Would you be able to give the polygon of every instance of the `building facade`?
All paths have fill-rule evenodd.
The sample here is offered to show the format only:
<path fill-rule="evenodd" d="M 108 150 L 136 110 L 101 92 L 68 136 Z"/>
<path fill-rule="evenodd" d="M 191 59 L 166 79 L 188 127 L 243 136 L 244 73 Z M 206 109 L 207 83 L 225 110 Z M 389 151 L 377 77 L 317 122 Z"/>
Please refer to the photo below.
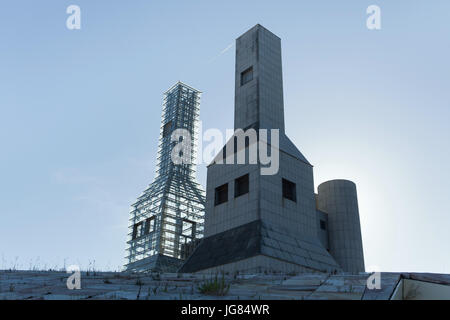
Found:
<path fill-rule="evenodd" d="M 182 262 L 189 254 L 199 239 L 203 236 L 205 196 L 204 190 L 196 180 L 196 145 L 198 130 L 200 98 L 201 92 L 179 81 L 164 94 L 164 100 L 155 179 L 132 206 L 130 214 L 129 227 L 126 271 L 163 271 L 172 272 L 177 270 Z M 172 152 L 179 141 L 173 138 L 173 134 L 178 129 L 185 129 L 190 137 L 191 152 L 185 155 L 187 161 L 177 164 L 172 160 Z"/>
<path fill-rule="evenodd" d="M 236 40 L 235 91 L 235 107 L 234 128 L 247 132 L 253 128 L 257 134 L 258 148 L 262 140 L 271 145 L 274 141 L 259 134 L 261 129 L 278 129 L 279 138 L 275 147 L 279 155 L 279 170 L 274 174 L 262 174 L 263 163 L 230 164 L 222 163 L 227 156 L 227 148 L 234 148 L 233 158 L 240 149 L 229 142 L 235 142 L 238 137 L 232 137 L 213 163 L 208 166 L 205 223 L 205 236 L 192 254 L 181 267 L 180 272 L 305 272 L 364 271 L 364 263 L 355 184 L 344 180 L 330 181 L 320 185 L 318 195 L 314 193 L 313 167 L 287 136 L 285 132 L 281 51 L 281 39 L 260 25 L 256 25 Z M 244 146 L 247 161 L 253 144 L 249 138 Z"/>

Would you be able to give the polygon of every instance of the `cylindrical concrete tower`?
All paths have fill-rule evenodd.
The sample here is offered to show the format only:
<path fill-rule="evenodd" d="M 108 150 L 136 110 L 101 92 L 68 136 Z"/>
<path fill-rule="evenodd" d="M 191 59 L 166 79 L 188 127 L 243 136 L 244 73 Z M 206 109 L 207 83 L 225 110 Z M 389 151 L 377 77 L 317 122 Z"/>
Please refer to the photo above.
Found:
<path fill-rule="evenodd" d="M 365 272 L 361 232 L 358 206 L 356 186 L 353 182 L 346 180 L 332 180 L 320 184 L 318 188 L 318 209 L 328 214 L 328 229 L 330 253 L 345 272 Z"/>

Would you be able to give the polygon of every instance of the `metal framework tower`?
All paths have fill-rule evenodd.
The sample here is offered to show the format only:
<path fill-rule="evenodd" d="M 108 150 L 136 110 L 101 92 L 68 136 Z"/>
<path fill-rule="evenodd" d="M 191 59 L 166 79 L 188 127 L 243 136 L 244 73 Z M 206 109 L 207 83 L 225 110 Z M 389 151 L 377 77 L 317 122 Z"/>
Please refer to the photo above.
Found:
<path fill-rule="evenodd" d="M 130 213 L 127 256 L 128 263 L 124 267 L 130 271 L 161 271 L 174 272 L 189 254 L 203 234 L 205 198 L 205 193 L 202 187 L 196 180 L 196 143 L 198 130 L 200 98 L 201 92 L 179 81 L 164 93 L 163 109 L 155 179 L 132 206 Z M 180 128 L 188 130 L 191 136 L 191 145 L 190 164 L 175 164 L 171 158 L 172 150 L 177 141 L 170 141 L 173 131 Z"/>

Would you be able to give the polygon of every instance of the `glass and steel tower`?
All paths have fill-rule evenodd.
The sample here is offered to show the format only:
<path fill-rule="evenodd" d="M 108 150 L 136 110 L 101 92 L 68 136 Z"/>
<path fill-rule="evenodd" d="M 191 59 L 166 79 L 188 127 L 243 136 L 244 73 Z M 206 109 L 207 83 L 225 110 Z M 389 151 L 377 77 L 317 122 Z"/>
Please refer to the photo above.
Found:
<path fill-rule="evenodd" d="M 177 270 L 181 263 L 189 254 L 203 234 L 205 198 L 205 193 L 202 187 L 196 180 L 196 145 L 198 130 L 200 98 L 201 92 L 183 83 L 179 82 L 164 93 L 164 98 L 157 164 L 155 179 L 132 206 L 129 224 L 127 259 L 126 269 L 130 271 L 160 271 L 173 272 Z M 172 133 L 177 129 L 186 129 L 191 135 L 191 145 L 190 162 L 176 165 L 172 160 L 171 156 L 173 148 L 180 140 L 172 141 Z"/>

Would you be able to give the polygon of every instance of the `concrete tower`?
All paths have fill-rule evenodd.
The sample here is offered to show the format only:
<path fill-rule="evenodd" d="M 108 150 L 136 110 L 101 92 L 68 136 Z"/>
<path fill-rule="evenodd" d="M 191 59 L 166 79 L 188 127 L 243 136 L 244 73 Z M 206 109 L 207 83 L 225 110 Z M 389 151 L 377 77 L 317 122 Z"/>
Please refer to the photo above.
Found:
<path fill-rule="evenodd" d="M 285 272 L 329 272 L 341 269 L 319 238 L 319 221 L 314 190 L 312 166 L 285 134 L 281 52 L 281 39 L 260 25 L 256 25 L 236 40 L 235 93 L 235 129 L 279 129 L 279 170 L 275 174 L 267 175 L 261 174 L 262 165 L 248 162 L 244 164 L 219 164 L 226 153 L 226 146 L 212 164 L 208 166 L 205 223 L 205 237 L 180 269 L 181 272 L 212 272 L 219 271 L 260 272 L 264 271 Z M 245 146 L 247 158 L 252 144 L 250 140 Z"/>
<path fill-rule="evenodd" d="M 330 252 L 337 262 L 345 271 L 352 272 L 356 272 L 365 271 L 364 262 L 358 205 L 356 189 L 356 185 L 352 182 L 347 180 L 332 180 L 320 184 L 318 188 L 317 205 L 318 209 L 328 214 L 328 239 Z"/>
<path fill-rule="evenodd" d="M 163 271 L 172 272 L 178 269 L 182 260 L 189 254 L 190 250 L 203 235 L 204 210 L 205 196 L 201 186 L 195 179 L 196 165 L 196 152 L 191 152 L 187 163 L 175 164 L 172 160 L 171 154 L 176 141 L 172 141 L 172 135 L 176 129 L 184 129 L 189 132 L 191 139 L 191 148 L 195 151 L 195 143 L 197 135 L 197 125 L 199 118 L 200 92 L 182 83 L 178 82 L 164 94 L 164 99 L 156 174 L 155 179 L 132 206 L 131 213 L 128 238 L 128 252 L 126 269 L 132 271 Z"/>

